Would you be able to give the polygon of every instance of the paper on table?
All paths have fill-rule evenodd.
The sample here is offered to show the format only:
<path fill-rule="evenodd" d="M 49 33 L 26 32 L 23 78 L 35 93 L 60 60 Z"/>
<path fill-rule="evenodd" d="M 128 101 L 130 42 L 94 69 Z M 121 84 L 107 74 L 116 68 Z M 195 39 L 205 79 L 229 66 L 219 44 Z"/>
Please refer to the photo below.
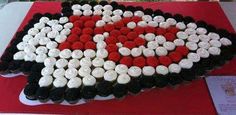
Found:
<path fill-rule="evenodd" d="M 209 90 L 215 106 L 218 114 L 221 115 L 235 115 L 236 113 L 236 76 L 210 76 L 206 78 L 206 80 Z"/>

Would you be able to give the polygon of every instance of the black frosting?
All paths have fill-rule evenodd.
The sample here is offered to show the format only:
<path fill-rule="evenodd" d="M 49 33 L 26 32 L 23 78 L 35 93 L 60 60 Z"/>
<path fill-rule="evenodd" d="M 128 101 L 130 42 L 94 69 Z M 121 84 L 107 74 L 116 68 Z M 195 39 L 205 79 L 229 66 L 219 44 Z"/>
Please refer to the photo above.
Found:
<path fill-rule="evenodd" d="M 146 76 L 142 75 L 140 78 L 140 85 L 144 88 L 152 88 L 154 85 L 154 76 Z"/>
<path fill-rule="evenodd" d="M 182 69 L 180 73 L 181 74 L 176 75 L 175 73 L 175 76 L 178 76 L 180 79 L 182 77 L 183 80 L 188 81 L 193 81 L 191 80 L 195 79 L 196 73 L 195 75 L 195 70 L 191 69 Z"/>
<path fill-rule="evenodd" d="M 37 64 L 35 62 L 31 62 L 27 61 L 23 63 L 22 62 L 20 69 L 20 71 L 25 72 L 30 72 L 31 68 L 34 64 Z"/>
<path fill-rule="evenodd" d="M 135 7 L 137 11 L 144 11 L 143 7 L 139 6 L 137 6 Z"/>
<path fill-rule="evenodd" d="M 208 32 L 216 32 L 216 27 L 214 25 L 209 24 L 209 26 L 208 24 L 206 28 Z"/>
<path fill-rule="evenodd" d="M 199 28 L 200 27 L 206 28 L 207 27 L 207 23 L 205 21 L 201 20 L 200 20 L 196 22 L 196 24 Z"/>
<path fill-rule="evenodd" d="M 22 60 L 18 61 L 20 60 L 15 60 L 13 61 L 12 61 L 9 63 L 8 70 L 13 71 L 20 69 L 21 65 L 23 62 Z"/>
<path fill-rule="evenodd" d="M 123 84 L 116 84 L 113 89 L 113 94 L 116 98 L 120 98 L 124 96 L 128 93 L 127 86 Z"/>
<path fill-rule="evenodd" d="M 161 88 L 166 87 L 164 86 L 168 85 L 168 81 L 169 81 L 167 76 L 165 75 L 158 75 L 154 76 L 154 78 L 155 86 Z"/>
<path fill-rule="evenodd" d="M 63 7 L 71 7 L 71 3 L 69 2 L 62 2 L 61 5 Z"/>
<path fill-rule="evenodd" d="M 11 62 L 13 59 L 13 53 L 7 52 L 6 52 L 2 55 L 1 59 L 2 61 Z"/>
<path fill-rule="evenodd" d="M 66 97 L 64 97 L 66 101 L 70 102 L 68 103 L 76 101 L 80 98 L 80 89 L 78 88 L 70 88 L 66 91 L 65 96 Z"/>
<path fill-rule="evenodd" d="M 40 13 L 37 13 L 33 15 L 33 19 L 39 21 L 39 19 L 44 15 Z"/>
<path fill-rule="evenodd" d="M 182 77 L 181 79 L 180 74 L 176 73 L 169 73 L 167 76 L 169 80 L 169 83 L 172 85 L 176 85 L 181 83 L 182 81 Z"/>
<path fill-rule="evenodd" d="M 145 14 L 152 16 L 154 12 L 151 8 L 146 8 L 144 11 Z"/>
<path fill-rule="evenodd" d="M 81 90 L 81 97 L 85 99 L 91 99 L 95 97 L 97 93 L 96 88 L 93 86 L 84 86 Z"/>
<path fill-rule="evenodd" d="M 183 16 L 180 14 L 176 14 L 172 17 L 178 22 L 184 21 L 183 20 Z"/>
<path fill-rule="evenodd" d="M 164 13 L 163 15 L 165 19 L 172 18 L 173 17 L 172 14 L 167 12 L 168 13 Z"/>
<path fill-rule="evenodd" d="M 103 6 L 104 6 L 108 4 L 109 3 L 105 0 L 103 0 L 98 3 Z"/>
<path fill-rule="evenodd" d="M 46 87 L 39 87 L 36 92 L 36 95 L 37 99 L 42 100 L 43 100 L 43 101 L 48 99 L 49 98 L 50 88 Z"/>
<path fill-rule="evenodd" d="M 130 11 L 135 12 L 136 10 L 137 9 L 133 6 L 130 5 L 126 7 L 127 11 Z"/>
<path fill-rule="evenodd" d="M 138 78 L 135 78 L 131 80 L 128 84 L 128 91 L 134 94 L 136 94 L 140 92 L 142 88 L 139 82 Z"/>
<path fill-rule="evenodd" d="M 24 89 L 24 93 L 28 99 L 33 100 L 37 99 L 36 98 L 35 95 L 36 97 L 36 92 L 39 86 L 37 85 L 39 84 L 27 84 Z"/>
<path fill-rule="evenodd" d="M 89 3 L 92 7 L 98 4 L 98 2 L 94 0 L 95 1 L 92 1 Z"/>
<path fill-rule="evenodd" d="M 2 71 L 6 71 L 8 67 L 9 63 L 8 65 L 8 62 L 2 61 L 0 63 L 0 73 Z"/>
<path fill-rule="evenodd" d="M 50 20 L 52 18 L 52 14 L 50 13 L 45 13 L 44 16 L 49 18 Z M 63 6 L 63 8 L 64 8 L 64 7 Z"/>
<path fill-rule="evenodd" d="M 40 73 L 31 73 L 28 77 L 27 75 L 27 79 L 28 83 L 36 83 L 37 84 L 39 80 L 42 76 Z"/>
<path fill-rule="evenodd" d="M 196 21 L 191 17 L 189 16 L 185 16 L 184 19 L 183 19 L 185 24 L 187 24 L 191 22 L 192 22 Z"/>
<path fill-rule="evenodd" d="M 33 64 L 31 69 L 31 73 L 41 73 L 41 70 L 45 67 L 44 64 L 38 63 L 34 63 L 36 64 Z"/>
<path fill-rule="evenodd" d="M 109 4 L 112 5 L 113 8 L 116 9 L 117 9 L 118 5 L 118 3 L 114 1 L 113 1 Z"/>
<path fill-rule="evenodd" d="M 221 29 L 217 29 L 217 33 L 221 36 L 219 37 L 227 37 L 227 39 L 230 35 L 230 33 L 225 29 L 219 28 Z"/>
<path fill-rule="evenodd" d="M 163 12 L 159 9 L 158 9 L 154 11 L 154 15 L 156 16 L 159 15 L 163 15 Z"/>
<path fill-rule="evenodd" d="M 66 88 L 64 87 L 60 88 L 56 88 L 51 90 L 49 96 L 50 99 L 54 102 L 62 101 L 64 96 L 64 93 Z"/>

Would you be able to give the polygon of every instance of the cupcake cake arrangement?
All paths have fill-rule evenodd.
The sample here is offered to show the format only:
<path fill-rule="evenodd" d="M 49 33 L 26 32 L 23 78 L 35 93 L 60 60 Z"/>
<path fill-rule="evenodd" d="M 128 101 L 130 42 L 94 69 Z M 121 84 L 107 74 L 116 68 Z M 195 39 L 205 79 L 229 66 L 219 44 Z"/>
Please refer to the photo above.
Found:
<path fill-rule="evenodd" d="M 80 2 L 62 2 L 62 14 L 35 14 L 23 30 L 17 33 L 1 58 L 0 65 L 0 70 L 1 74 L 14 73 L 23 72 L 27 77 L 28 82 L 24 89 L 24 93 L 29 100 L 37 100 L 44 102 L 51 100 L 57 104 L 65 100 L 71 104 L 77 103 L 81 99 L 92 99 L 97 95 L 104 97 L 113 95 L 117 98 L 121 98 L 129 94 L 136 94 L 145 89 L 150 88 L 161 88 L 170 85 L 176 85 L 186 81 L 191 81 L 213 69 L 222 65 L 226 62 L 234 57 L 236 44 L 236 35 L 224 29 L 218 29 L 210 25 L 203 21 L 196 21 L 191 17 L 178 14 L 165 13 L 158 9 L 154 10 L 149 8 L 145 9 L 141 7 L 126 6 L 113 2 L 109 3 L 105 1 L 97 2 L 91 2 L 84 1 Z"/>

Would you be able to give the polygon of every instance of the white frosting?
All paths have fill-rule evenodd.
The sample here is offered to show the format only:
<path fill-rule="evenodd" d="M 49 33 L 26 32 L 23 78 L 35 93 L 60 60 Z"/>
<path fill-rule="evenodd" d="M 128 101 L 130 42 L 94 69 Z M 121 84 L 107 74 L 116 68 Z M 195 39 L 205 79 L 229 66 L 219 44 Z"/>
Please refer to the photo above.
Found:
<path fill-rule="evenodd" d="M 156 70 L 157 74 L 165 75 L 168 74 L 169 71 L 167 67 L 162 65 L 160 65 L 156 67 Z"/>
<path fill-rule="evenodd" d="M 128 72 L 128 67 L 126 65 L 122 64 L 119 64 L 115 67 L 115 71 L 119 74 L 124 74 Z"/>
<path fill-rule="evenodd" d="M 34 37 L 36 38 L 45 37 L 46 35 L 46 33 L 42 32 L 37 33 Z"/>
<path fill-rule="evenodd" d="M 47 55 L 45 54 L 38 54 L 40 55 L 36 55 L 35 61 L 39 63 L 43 63 L 44 61 L 47 57 Z"/>
<path fill-rule="evenodd" d="M 132 17 L 133 15 L 134 14 L 130 11 L 124 11 L 123 16 L 126 17 Z"/>
<path fill-rule="evenodd" d="M 198 49 L 198 45 L 194 42 L 188 42 L 187 41 L 186 46 L 189 50 L 194 51 Z"/>
<path fill-rule="evenodd" d="M 26 43 L 28 42 L 21 42 L 19 43 L 18 43 L 16 47 L 17 47 L 18 50 L 24 50 L 24 48 L 28 45 L 30 45 Z"/>
<path fill-rule="evenodd" d="M 191 28 L 187 28 L 186 30 L 185 28 L 185 33 L 188 33 L 186 34 L 191 35 L 196 34 L 196 30 Z"/>
<path fill-rule="evenodd" d="M 117 9 L 113 11 L 113 14 L 116 15 L 120 15 L 120 17 L 123 13 L 123 11 L 119 9 Z"/>
<path fill-rule="evenodd" d="M 93 11 L 91 10 L 84 10 L 83 13 L 84 16 L 89 16 L 93 14 Z"/>
<path fill-rule="evenodd" d="M 49 51 L 48 50 L 45 46 L 40 46 L 35 50 L 36 52 L 36 54 L 45 54 Z"/>
<path fill-rule="evenodd" d="M 164 36 L 160 35 L 159 35 L 155 37 L 155 41 L 159 42 L 158 43 L 158 44 L 162 44 L 166 42 L 166 40 Z"/>
<path fill-rule="evenodd" d="M 81 66 L 85 66 L 90 67 L 92 64 L 92 62 L 90 58 L 86 57 L 82 58 L 81 57 L 80 64 Z"/>
<path fill-rule="evenodd" d="M 94 68 L 92 72 L 92 75 L 96 78 L 103 78 L 104 76 L 105 70 L 103 68 L 99 67 L 100 68 Z"/>
<path fill-rule="evenodd" d="M 137 25 L 141 27 L 146 27 L 147 26 L 147 22 L 143 21 L 139 21 Z"/>
<path fill-rule="evenodd" d="M 158 23 L 166 21 L 164 20 L 166 19 L 162 16 L 156 16 L 152 19 L 157 22 L 158 22 Z"/>
<path fill-rule="evenodd" d="M 221 44 L 225 46 L 233 45 L 232 44 L 232 43 L 228 38 L 224 38 L 224 37 L 220 39 Z"/>
<path fill-rule="evenodd" d="M 18 51 L 18 52 L 14 54 L 13 59 L 16 60 L 23 60 L 25 55 L 27 54 L 23 51 Z"/>
<path fill-rule="evenodd" d="M 167 43 L 166 41 L 163 45 L 164 48 L 170 51 L 174 50 L 175 48 L 175 44 L 172 42 L 167 41 Z"/>
<path fill-rule="evenodd" d="M 176 20 L 172 18 L 168 18 L 166 21 L 168 24 L 174 26 L 172 25 L 176 25 L 177 21 Z"/>
<path fill-rule="evenodd" d="M 105 38 L 104 37 L 102 34 L 97 34 L 93 37 L 93 41 L 96 42 L 104 41 Z"/>
<path fill-rule="evenodd" d="M 41 17 L 39 21 L 41 23 L 47 23 L 50 19 L 47 17 Z"/>
<path fill-rule="evenodd" d="M 68 61 L 65 59 L 58 59 L 56 62 L 56 67 L 59 68 L 63 68 L 68 65 Z"/>
<path fill-rule="evenodd" d="M 77 76 L 78 72 L 77 69 L 73 68 L 68 68 L 65 72 L 65 77 L 69 79 L 70 79 Z"/>
<path fill-rule="evenodd" d="M 43 28 L 42 28 L 40 32 L 47 33 L 49 33 L 52 29 L 49 27 L 45 27 Z"/>
<path fill-rule="evenodd" d="M 22 38 L 23 42 L 27 42 L 31 39 L 33 39 L 33 36 L 31 35 L 27 35 L 29 34 L 26 35 Z"/>
<path fill-rule="evenodd" d="M 64 77 L 58 77 L 60 78 L 56 78 L 53 82 L 53 85 L 57 88 L 63 87 L 66 86 L 67 82 L 67 79 Z"/>
<path fill-rule="evenodd" d="M 133 57 L 137 57 L 141 55 L 142 54 L 142 50 L 139 48 L 134 48 L 131 50 L 131 54 Z"/>
<path fill-rule="evenodd" d="M 94 50 L 90 49 L 86 49 L 84 52 L 84 56 L 88 58 L 92 58 L 95 57 L 96 54 Z"/>
<path fill-rule="evenodd" d="M 101 58 L 106 58 L 108 55 L 108 51 L 105 49 L 98 49 L 96 53 L 96 57 Z"/>
<path fill-rule="evenodd" d="M 91 10 L 92 8 L 93 7 L 88 4 L 84 4 L 81 8 L 83 10 Z"/>
<path fill-rule="evenodd" d="M 128 70 L 128 74 L 133 77 L 139 77 L 142 73 L 142 69 L 138 68 L 140 67 L 135 66 L 131 66 Z"/>
<path fill-rule="evenodd" d="M 79 59 L 83 57 L 83 52 L 80 50 L 74 50 L 71 55 L 73 57 L 71 58 Z"/>
<path fill-rule="evenodd" d="M 198 34 L 202 35 L 207 33 L 207 30 L 204 28 L 200 27 L 196 29 L 197 33 Z"/>
<path fill-rule="evenodd" d="M 193 62 L 199 62 L 200 60 L 200 56 L 196 53 L 189 53 L 187 56 L 187 58 Z"/>
<path fill-rule="evenodd" d="M 125 84 L 129 83 L 131 79 L 129 75 L 125 74 L 120 74 L 122 75 L 119 75 L 117 79 L 117 83 L 121 84 Z"/>
<path fill-rule="evenodd" d="M 207 35 L 212 39 L 216 40 L 220 39 L 220 38 L 219 34 L 212 32 L 211 32 Z"/>
<path fill-rule="evenodd" d="M 47 87 L 52 84 L 53 80 L 52 76 L 45 76 L 41 77 L 38 83 L 40 87 Z"/>
<path fill-rule="evenodd" d="M 112 11 L 110 10 L 104 10 L 102 14 L 104 15 L 108 15 L 111 16 L 112 15 Z"/>
<path fill-rule="evenodd" d="M 78 68 L 80 64 L 80 61 L 77 59 L 71 59 L 68 63 L 68 68 Z"/>
<path fill-rule="evenodd" d="M 44 60 L 44 65 L 47 67 L 53 67 L 56 63 L 56 59 L 52 57 L 49 57 Z"/>
<path fill-rule="evenodd" d="M 89 75 L 84 77 L 83 77 L 82 81 L 84 86 L 92 86 L 96 84 L 96 80 L 93 76 Z"/>
<path fill-rule="evenodd" d="M 64 77 L 65 73 L 65 70 L 62 68 L 58 68 L 60 69 L 56 69 L 53 73 L 53 77 L 57 78 L 60 77 Z"/>
<path fill-rule="evenodd" d="M 64 24 L 69 21 L 68 17 L 61 17 L 59 20 L 60 25 L 61 24 Z"/>
<path fill-rule="evenodd" d="M 82 81 L 79 77 L 76 77 L 72 78 L 68 81 L 67 86 L 69 88 L 79 88 L 81 86 L 82 82 Z"/>
<path fill-rule="evenodd" d="M 70 34 L 71 30 L 69 29 L 65 29 L 67 28 L 63 29 L 60 33 L 60 35 L 66 35 L 66 36 Z"/>
<path fill-rule="evenodd" d="M 120 47 L 122 48 L 118 48 L 120 49 L 118 50 L 121 55 L 125 56 L 129 56 L 131 53 L 130 49 L 125 47 Z"/>
<path fill-rule="evenodd" d="M 71 29 L 73 27 L 73 23 L 69 22 L 70 23 L 66 23 L 63 27 L 66 29 Z"/>
<path fill-rule="evenodd" d="M 104 80 L 112 82 L 112 81 L 116 80 L 117 77 L 117 73 L 113 70 L 109 70 L 105 72 L 104 75 Z"/>
<path fill-rule="evenodd" d="M 209 52 L 205 49 L 204 48 L 200 48 L 197 50 L 197 54 L 202 58 L 208 58 L 209 56 Z"/>
<path fill-rule="evenodd" d="M 216 47 L 210 47 L 208 50 L 208 52 L 212 55 L 220 55 L 221 51 L 220 48 Z"/>
<path fill-rule="evenodd" d="M 197 27 L 197 25 L 196 24 L 191 22 L 192 23 L 188 23 L 187 26 L 189 28 L 196 29 Z"/>
<path fill-rule="evenodd" d="M 150 41 L 147 43 L 147 47 L 150 49 L 156 49 L 158 46 L 158 42 L 156 41 Z"/>
<path fill-rule="evenodd" d="M 166 56 L 168 53 L 167 49 L 166 49 L 163 47 L 159 47 L 157 48 L 156 49 L 156 54 L 159 56 Z"/>
<path fill-rule="evenodd" d="M 28 30 L 28 34 L 33 36 L 37 34 L 38 32 L 39 34 L 39 30 L 36 28 L 32 28 Z"/>
<path fill-rule="evenodd" d="M 195 34 L 193 34 L 189 36 L 187 40 L 191 42 L 193 42 L 197 43 L 199 41 L 199 37 Z"/>
<path fill-rule="evenodd" d="M 114 22 L 120 21 L 122 18 L 120 15 L 115 15 L 111 17 L 111 20 Z"/>
<path fill-rule="evenodd" d="M 176 36 L 181 39 L 187 39 L 188 38 L 188 34 L 184 32 L 180 31 L 178 32 L 177 32 Z"/>
<path fill-rule="evenodd" d="M 176 46 L 184 46 L 185 44 L 184 40 L 180 39 L 176 39 L 173 41 Z"/>
<path fill-rule="evenodd" d="M 48 51 L 48 56 L 51 57 L 58 57 L 60 52 L 60 50 L 58 49 L 52 49 Z"/>
<path fill-rule="evenodd" d="M 103 15 L 102 20 L 105 22 L 111 22 L 111 16 L 109 15 Z"/>
<path fill-rule="evenodd" d="M 96 45 L 97 49 L 102 49 L 106 48 L 106 42 L 102 41 L 99 41 L 99 43 L 98 41 Z"/>
<path fill-rule="evenodd" d="M 51 26 L 55 25 L 59 23 L 59 21 L 54 19 L 55 20 L 49 20 L 47 23 L 47 25 Z"/>
<path fill-rule="evenodd" d="M 113 7 L 110 5 L 105 5 L 104 7 L 103 5 L 103 10 L 113 10 Z"/>
<path fill-rule="evenodd" d="M 159 27 L 166 29 L 171 26 L 168 24 L 170 23 L 165 22 L 160 22 Z"/>
<path fill-rule="evenodd" d="M 47 34 L 49 38 L 55 38 L 58 34 L 59 36 L 59 32 L 57 31 L 61 31 L 63 28 L 63 26 L 58 24 L 52 26 L 52 31 Z"/>
<path fill-rule="evenodd" d="M 103 8 L 103 6 L 98 4 L 99 5 L 96 5 L 92 8 L 95 10 L 102 10 Z"/>
<path fill-rule="evenodd" d="M 52 67 L 44 67 L 41 71 L 41 75 L 45 76 L 50 75 L 54 72 L 54 68 Z"/>
<path fill-rule="evenodd" d="M 104 59 L 103 58 L 99 58 L 97 57 L 93 59 L 92 64 L 94 67 L 102 67 L 104 64 Z"/>
<path fill-rule="evenodd" d="M 72 53 L 70 49 L 66 49 L 62 50 L 59 54 L 60 58 L 65 58 L 66 59 L 71 57 Z"/>
<path fill-rule="evenodd" d="M 181 67 L 177 64 L 170 64 L 168 68 L 170 73 L 180 73 L 181 69 Z"/>
<path fill-rule="evenodd" d="M 84 77 L 90 75 L 91 71 L 91 68 L 86 66 L 83 66 L 79 69 L 78 74 L 82 77 Z"/>
<path fill-rule="evenodd" d="M 31 53 L 35 52 L 36 48 L 35 46 L 28 44 L 30 45 L 26 45 L 24 49 L 25 52 L 27 53 Z"/>
<path fill-rule="evenodd" d="M 155 68 L 151 66 L 144 66 L 142 69 L 142 73 L 146 76 L 150 76 L 154 75 L 155 71 Z"/>
<path fill-rule="evenodd" d="M 155 54 L 154 50 L 148 48 L 144 48 L 146 49 L 143 49 L 143 55 L 147 57 L 154 56 L 155 56 Z"/>
<path fill-rule="evenodd" d="M 127 25 L 128 28 L 133 29 L 136 27 L 136 23 L 134 22 L 129 22 Z"/>
<path fill-rule="evenodd" d="M 216 47 L 221 47 L 221 42 L 217 40 L 210 40 L 209 42 L 211 46 Z"/>
<path fill-rule="evenodd" d="M 108 60 L 109 61 L 105 61 L 103 67 L 105 67 L 103 68 L 107 70 L 111 70 L 115 69 L 116 65 L 115 62 Z"/>
<path fill-rule="evenodd" d="M 210 37 L 206 35 L 200 35 L 198 36 L 201 41 L 208 42 L 210 39 Z"/>
<path fill-rule="evenodd" d="M 142 11 L 135 11 L 134 13 L 134 17 L 135 16 L 141 17 L 145 15 L 144 14 Z"/>
<path fill-rule="evenodd" d="M 75 5 L 72 5 L 71 9 L 74 10 L 80 10 L 81 9 L 81 5 L 77 4 L 73 4 Z"/>
<path fill-rule="evenodd" d="M 211 45 L 207 42 L 199 42 L 198 45 L 200 48 L 208 49 L 210 46 Z"/>
<path fill-rule="evenodd" d="M 39 39 L 39 44 L 41 45 L 45 45 L 52 40 L 48 39 L 50 38 L 45 37 L 41 37 L 40 41 Z"/>
<path fill-rule="evenodd" d="M 105 25 L 106 24 L 105 21 L 101 20 L 98 20 L 96 23 L 96 27 L 101 27 Z"/>
<path fill-rule="evenodd" d="M 176 25 L 177 28 L 181 30 L 183 30 L 187 27 L 186 26 L 183 22 L 178 22 Z"/>
<path fill-rule="evenodd" d="M 154 21 L 149 21 L 148 24 L 148 26 L 153 27 L 158 27 L 158 23 Z"/>
<path fill-rule="evenodd" d="M 51 41 L 47 43 L 46 46 L 48 49 L 53 49 L 57 48 L 58 44 L 54 41 Z"/>
<path fill-rule="evenodd" d="M 179 63 L 179 65 L 182 67 L 180 68 L 189 69 L 193 66 L 193 62 L 191 60 L 187 59 L 182 59 Z"/>
<path fill-rule="evenodd" d="M 26 53 L 25 57 L 24 55 L 24 60 L 27 61 L 34 61 L 36 57 L 36 54 L 34 53 Z"/>
<path fill-rule="evenodd" d="M 148 41 L 153 41 L 155 38 L 156 37 L 155 34 L 151 33 L 147 33 L 145 36 L 145 39 Z"/>

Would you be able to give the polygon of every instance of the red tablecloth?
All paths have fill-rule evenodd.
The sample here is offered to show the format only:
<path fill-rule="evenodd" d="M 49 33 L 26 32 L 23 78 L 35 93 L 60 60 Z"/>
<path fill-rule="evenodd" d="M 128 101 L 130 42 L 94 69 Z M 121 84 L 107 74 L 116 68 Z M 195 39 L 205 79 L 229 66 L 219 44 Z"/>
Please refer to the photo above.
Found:
<path fill-rule="evenodd" d="M 136 96 L 127 96 L 125 99 L 121 100 L 96 101 L 92 101 L 86 104 L 75 106 L 51 105 L 29 106 L 24 105 L 19 101 L 18 97 L 21 91 L 26 83 L 26 79 L 23 75 L 15 78 L 6 78 L 0 77 L 0 112 L 18 112 L 25 113 L 23 112 L 32 113 L 98 113 L 135 113 L 142 114 L 140 113 L 161 114 L 216 114 L 212 101 L 205 82 L 203 79 L 194 81 L 190 84 L 185 85 L 181 85 L 177 88 L 174 89 L 169 87 L 162 89 L 155 89 L 139 94 Z M 189 3 L 168 2 L 154 3 L 134 3 L 131 2 L 127 3 L 122 3 L 126 5 L 142 6 L 146 8 L 160 9 L 166 12 L 176 13 L 180 13 L 187 16 L 187 15 L 192 16 L 197 20 L 203 19 L 208 23 L 215 25 L 216 27 L 220 27 L 225 28 L 232 32 L 233 29 L 219 5 L 218 3 L 199 2 Z M 39 12 L 43 13 L 48 12 L 53 13 L 60 12 L 60 3 L 56 2 L 35 2 L 25 18 L 19 30 L 26 24 L 33 14 Z M 224 66 L 220 69 L 214 71 L 210 74 L 221 75 L 231 75 L 236 74 L 236 59 L 235 59 Z"/>

